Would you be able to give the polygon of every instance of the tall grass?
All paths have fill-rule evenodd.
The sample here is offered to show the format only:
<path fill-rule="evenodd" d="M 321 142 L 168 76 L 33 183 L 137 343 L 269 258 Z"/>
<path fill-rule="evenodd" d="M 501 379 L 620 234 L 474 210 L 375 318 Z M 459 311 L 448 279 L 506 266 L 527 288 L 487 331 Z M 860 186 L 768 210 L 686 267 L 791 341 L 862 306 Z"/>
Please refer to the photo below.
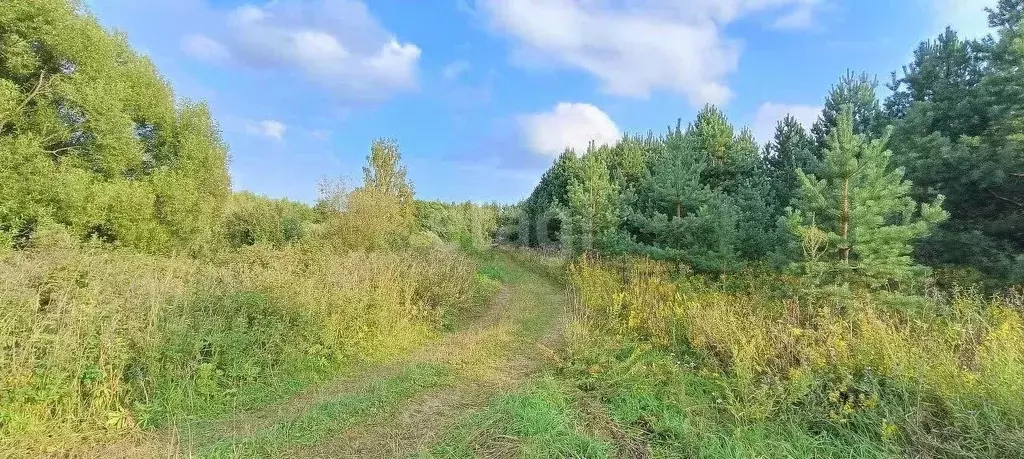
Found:
<path fill-rule="evenodd" d="M 697 277 L 671 275 L 669 266 L 642 259 L 608 262 L 582 259 L 570 268 L 573 350 L 594 360 L 591 350 L 601 338 L 620 343 L 645 343 L 689 373 L 721 384 L 723 388 L 713 402 L 722 408 L 723 427 L 759 426 L 766 422 L 789 424 L 810 435 L 855 436 L 876 445 L 891 445 L 912 455 L 959 457 L 1020 457 L 1024 452 L 1024 326 L 1020 291 L 989 299 L 969 289 L 925 298 L 861 292 L 848 295 L 806 295 L 795 289 L 796 281 L 767 275 L 740 275 L 720 283 Z"/>
<path fill-rule="evenodd" d="M 473 264 L 455 251 L 366 253 L 328 251 L 314 245 L 297 244 L 280 250 L 258 245 L 216 255 L 207 260 L 146 255 L 119 250 L 70 247 L 17 251 L 0 260 L 0 417 L 0 451 L 14 451 L 27 456 L 65 450 L 77 444 L 109 440 L 148 427 L 169 424 L 188 417 L 208 417 L 270 399 L 332 374 L 353 360 L 386 359 L 437 334 L 446 317 L 480 299 L 478 275 Z"/>

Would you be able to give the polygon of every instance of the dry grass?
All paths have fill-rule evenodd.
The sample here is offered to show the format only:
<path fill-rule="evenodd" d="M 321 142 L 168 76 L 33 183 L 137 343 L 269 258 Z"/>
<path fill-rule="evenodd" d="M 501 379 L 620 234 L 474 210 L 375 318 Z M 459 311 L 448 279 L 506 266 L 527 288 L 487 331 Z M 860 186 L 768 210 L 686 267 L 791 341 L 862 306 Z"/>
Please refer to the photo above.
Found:
<path fill-rule="evenodd" d="M 447 315 L 480 299 L 475 265 L 453 251 L 336 254 L 313 247 L 298 245 L 282 250 L 255 247 L 229 252 L 208 261 L 143 255 L 121 251 L 53 248 L 12 253 L 0 262 L 0 405 L 0 450 L 19 456 L 53 454 L 84 444 L 110 441 L 186 417 L 213 417 L 238 408 L 263 403 L 335 373 L 347 363 L 358 360 L 379 360 L 409 350 L 437 334 Z"/>
<path fill-rule="evenodd" d="M 670 279 L 668 267 L 644 259 L 610 263 L 582 259 L 570 269 L 572 326 L 569 340 L 578 347 L 590 345 L 596 335 L 649 343 L 665 352 L 688 353 L 694 370 L 711 378 L 726 377 L 731 388 L 722 398 L 731 419 L 742 425 L 796 415 L 802 422 L 852 429 L 861 422 L 879 422 L 872 428 L 879 439 L 898 441 L 915 454 L 956 455 L 964 451 L 985 455 L 1020 451 L 1024 444 L 1024 404 L 1018 395 L 1024 392 L 1024 322 L 1013 296 L 989 299 L 965 289 L 943 297 L 930 298 L 861 293 L 812 297 L 787 293 L 784 279 L 733 279 L 722 285 L 691 277 Z M 907 419 L 893 419 L 901 412 Z"/>

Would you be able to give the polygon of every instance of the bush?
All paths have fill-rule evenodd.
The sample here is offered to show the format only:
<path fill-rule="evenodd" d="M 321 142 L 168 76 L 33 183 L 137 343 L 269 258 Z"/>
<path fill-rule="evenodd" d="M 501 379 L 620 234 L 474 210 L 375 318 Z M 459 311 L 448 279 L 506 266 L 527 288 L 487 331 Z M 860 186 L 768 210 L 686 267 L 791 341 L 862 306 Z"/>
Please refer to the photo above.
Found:
<path fill-rule="evenodd" d="M 317 206 L 323 220 L 316 235 L 336 251 L 361 250 L 394 250 L 408 247 L 415 228 L 410 209 L 407 203 L 395 196 L 375 189 L 362 187 L 350 191 L 338 186 L 323 196 Z"/>
<path fill-rule="evenodd" d="M 308 234 L 314 220 L 314 210 L 307 205 L 283 199 L 272 199 L 247 192 L 238 192 L 232 194 L 227 207 L 225 222 L 225 230 L 229 245 L 235 248 L 263 243 L 279 248 L 286 244 L 296 242 Z"/>
<path fill-rule="evenodd" d="M 416 201 L 416 219 L 421 229 L 435 234 L 445 241 L 467 249 L 481 248 L 490 246 L 497 230 L 497 215 L 498 211 L 496 205 L 477 205 L 470 202 L 460 203 L 446 203 L 431 201 Z"/>

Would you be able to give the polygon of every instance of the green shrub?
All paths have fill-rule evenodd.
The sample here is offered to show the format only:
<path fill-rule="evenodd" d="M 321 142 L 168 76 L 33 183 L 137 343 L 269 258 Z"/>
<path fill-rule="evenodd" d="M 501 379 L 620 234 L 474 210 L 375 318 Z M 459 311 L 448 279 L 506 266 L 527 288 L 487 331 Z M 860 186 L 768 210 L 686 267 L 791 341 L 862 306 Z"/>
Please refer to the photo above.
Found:
<path fill-rule="evenodd" d="M 225 230 L 229 245 L 236 248 L 261 243 L 280 248 L 286 244 L 295 242 L 306 236 L 314 220 L 314 210 L 306 205 L 284 199 L 272 199 L 247 192 L 236 192 L 230 197 L 225 218 Z"/>
<path fill-rule="evenodd" d="M 415 206 L 416 219 L 420 228 L 436 235 L 446 242 L 455 244 L 465 249 L 481 248 L 490 246 L 497 230 L 497 219 L 498 209 L 496 205 L 478 205 L 470 202 L 460 203 L 445 203 L 433 201 L 416 201 Z"/>

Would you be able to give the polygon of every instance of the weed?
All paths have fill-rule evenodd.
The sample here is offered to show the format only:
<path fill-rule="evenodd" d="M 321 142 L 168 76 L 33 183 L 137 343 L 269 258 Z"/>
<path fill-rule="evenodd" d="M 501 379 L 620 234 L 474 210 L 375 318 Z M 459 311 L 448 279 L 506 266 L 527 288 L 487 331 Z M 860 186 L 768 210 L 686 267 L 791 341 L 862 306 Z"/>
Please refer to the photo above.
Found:
<path fill-rule="evenodd" d="M 741 275 L 720 285 L 695 277 L 670 278 L 669 269 L 643 259 L 600 261 L 583 259 L 570 268 L 570 346 L 575 378 L 583 389 L 600 391 L 617 420 L 670 451 L 684 444 L 706 457 L 784 457 L 788 456 L 879 457 L 898 453 L 929 456 L 1017 457 L 1024 448 L 1023 405 L 1018 395 L 1024 383 L 1024 363 L 1019 344 L 1024 338 L 1021 313 L 999 299 L 988 300 L 967 289 L 932 298 L 854 292 L 846 296 L 790 296 L 789 283 L 757 281 L 750 285 Z"/>
<path fill-rule="evenodd" d="M 210 260 L 155 256 L 108 249 L 55 248 L 15 252 L 0 262 L 0 368 L 0 450 L 31 456 L 124 437 L 128 433 L 194 419 L 207 419 L 275 400 L 328 377 L 355 361 L 380 361 L 399 355 L 438 334 L 444 318 L 483 300 L 494 289 L 482 291 L 471 262 L 452 250 L 435 250 L 428 253 L 332 253 L 298 243 L 282 250 L 258 245 L 216 255 Z"/>

